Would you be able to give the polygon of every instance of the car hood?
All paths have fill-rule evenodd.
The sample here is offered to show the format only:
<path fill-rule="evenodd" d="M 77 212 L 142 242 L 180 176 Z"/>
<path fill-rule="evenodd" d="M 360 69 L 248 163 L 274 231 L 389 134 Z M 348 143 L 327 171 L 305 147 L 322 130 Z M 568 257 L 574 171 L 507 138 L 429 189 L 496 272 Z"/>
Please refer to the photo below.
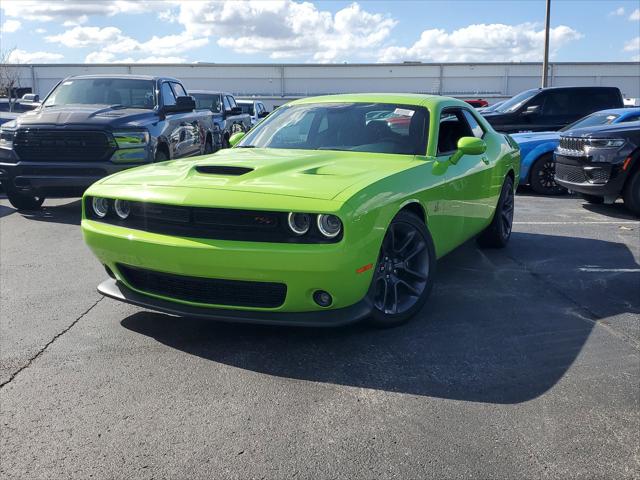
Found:
<path fill-rule="evenodd" d="M 519 144 L 554 140 L 558 140 L 560 136 L 559 132 L 553 131 L 549 131 L 547 132 L 536 132 L 522 133 L 512 134 L 511 137 Z"/>
<path fill-rule="evenodd" d="M 387 176 L 416 165 L 420 160 L 408 155 L 396 155 L 356 152 L 272 149 L 253 148 L 249 149 L 234 148 L 220 151 L 212 155 L 164 162 L 124 171 L 102 180 L 101 185 L 130 185 L 197 188 L 282 195 L 327 200 L 333 199 L 344 190 L 357 184 L 367 185 Z"/>
<path fill-rule="evenodd" d="M 44 107 L 24 113 L 17 120 L 18 127 L 35 125 L 62 126 L 84 125 L 89 124 L 93 126 L 106 126 L 116 127 L 125 124 L 132 124 L 154 115 L 154 111 L 146 109 L 122 108 L 115 108 L 105 105 L 69 105 L 71 106 L 48 107 Z"/>
<path fill-rule="evenodd" d="M 634 122 L 625 122 L 616 124 L 608 125 L 593 126 L 570 130 L 562 134 L 563 137 L 600 137 L 602 138 L 613 135 L 619 136 L 637 135 L 640 131 L 640 121 L 636 121 Z"/>

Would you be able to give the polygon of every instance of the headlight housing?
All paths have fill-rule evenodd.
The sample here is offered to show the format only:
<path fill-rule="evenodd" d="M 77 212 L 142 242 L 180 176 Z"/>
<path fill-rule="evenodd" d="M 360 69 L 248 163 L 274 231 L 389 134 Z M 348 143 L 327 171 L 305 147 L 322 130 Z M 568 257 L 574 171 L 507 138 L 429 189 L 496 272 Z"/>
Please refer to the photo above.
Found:
<path fill-rule="evenodd" d="M 310 215 L 305 213 L 300 213 L 290 212 L 287 217 L 288 225 L 291 231 L 297 235 L 304 235 L 309 231 L 311 223 Z"/>
<path fill-rule="evenodd" d="M 15 121 L 11 121 L 0 127 L 0 148 L 13 149 L 13 142 L 16 132 L 16 127 L 17 125 Z"/>
<path fill-rule="evenodd" d="M 625 143 L 624 139 L 590 138 L 585 141 L 587 148 L 617 148 L 622 147 Z"/>
<path fill-rule="evenodd" d="M 321 234 L 327 238 L 333 238 L 337 237 L 340 233 L 342 229 L 342 222 L 337 216 L 328 214 L 321 214 L 317 216 L 317 227 Z"/>
<path fill-rule="evenodd" d="M 105 218 L 109 212 L 109 200 L 105 198 L 99 197 L 93 197 L 91 202 L 92 214 L 101 219 Z"/>
<path fill-rule="evenodd" d="M 120 149 L 145 147 L 149 142 L 149 132 L 145 130 L 124 130 L 120 131 L 112 132 L 117 145 Z"/>

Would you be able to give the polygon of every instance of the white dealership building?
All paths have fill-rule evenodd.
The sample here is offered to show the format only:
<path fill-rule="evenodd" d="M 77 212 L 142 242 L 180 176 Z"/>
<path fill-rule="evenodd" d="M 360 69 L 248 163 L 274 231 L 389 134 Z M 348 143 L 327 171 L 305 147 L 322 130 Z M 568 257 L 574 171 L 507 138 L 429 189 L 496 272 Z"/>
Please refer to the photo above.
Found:
<path fill-rule="evenodd" d="M 67 76 L 87 74 L 139 74 L 177 77 L 189 89 L 228 91 L 239 97 L 256 97 L 264 100 L 269 109 L 303 96 L 353 92 L 410 92 L 449 95 L 466 99 L 483 98 L 492 103 L 511 96 L 523 90 L 540 86 L 541 63 L 409 63 L 397 64 L 221 64 L 207 63 L 185 64 L 51 64 L 17 65 L 13 68 L 19 71 L 20 87 L 30 87 L 42 97 L 59 81 Z M 551 86 L 618 86 L 626 98 L 640 99 L 640 62 L 617 62 L 571 63 L 550 63 L 549 76 Z"/>

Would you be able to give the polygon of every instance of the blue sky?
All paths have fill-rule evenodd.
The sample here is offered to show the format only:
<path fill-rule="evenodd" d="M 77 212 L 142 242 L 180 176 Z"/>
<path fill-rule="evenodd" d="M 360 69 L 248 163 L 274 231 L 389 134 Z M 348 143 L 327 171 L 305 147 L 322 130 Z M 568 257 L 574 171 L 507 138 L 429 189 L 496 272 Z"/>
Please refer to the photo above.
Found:
<path fill-rule="evenodd" d="M 332 1 L 305 2 L 292 0 L 242 2 L 238 1 L 112 0 L 77 0 L 59 1 L 3 0 L 0 4 L 0 48 L 4 51 L 13 50 L 10 60 L 27 63 L 195 62 L 238 63 L 265 62 L 295 62 L 474 61 L 540 61 L 542 53 L 545 0 L 362 1 L 356 2 Z M 636 0 L 552 0 L 552 61 L 640 61 L 640 2 Z"/>

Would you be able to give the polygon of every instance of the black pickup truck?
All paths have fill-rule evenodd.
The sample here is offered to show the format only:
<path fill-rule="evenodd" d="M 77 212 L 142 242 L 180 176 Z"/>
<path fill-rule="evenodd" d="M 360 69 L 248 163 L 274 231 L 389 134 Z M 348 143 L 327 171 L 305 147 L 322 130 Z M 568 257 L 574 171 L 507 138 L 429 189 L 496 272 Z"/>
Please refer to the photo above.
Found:
<path fill-rule="evenodd" d="M 38 209 L 46 197 L 79 197 L 88 186 L 107 175 L 142 164 L 204 154 L 213 152 L 214 140 L 214 126 L 210 115 L 195 109 L 195 102 L 178 80 L 172 78 L 130 75 L 107 76 L 101 75 L 68 77 L 56 86 L 37 109 L 26 113 L 0 127 L 0 179 L 11 204 L 18 209 Z"/>
<path fill-rule="evenodd" d="M 197 110 L 208 111 L 211 116 L 214 126 L 214 149 L 225 148 L 230 148 L 229 139 L 235 133 L 248 131 L 252 126 L 250 114 L 243 113 L 242 109 L 237 104 L 233 95 L 225 92 L 198 90 L 190 90 L 189 94 L 195 98 Z"/>

